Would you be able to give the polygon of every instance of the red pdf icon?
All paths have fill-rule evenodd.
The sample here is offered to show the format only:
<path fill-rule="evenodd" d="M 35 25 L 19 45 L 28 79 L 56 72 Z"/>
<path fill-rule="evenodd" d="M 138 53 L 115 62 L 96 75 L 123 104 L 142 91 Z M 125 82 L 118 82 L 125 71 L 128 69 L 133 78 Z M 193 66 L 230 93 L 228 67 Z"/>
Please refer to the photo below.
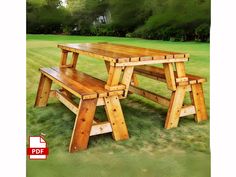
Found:
<path fill-rule="evenodd" d="M 27 148 L 27 155 L 28 155 L 30 160 L 43 160 L 47 159 L 48 151 L 47 144 L 43 137 L 41 136 L 30 136 L 29 139 L 29 148 Z"/>

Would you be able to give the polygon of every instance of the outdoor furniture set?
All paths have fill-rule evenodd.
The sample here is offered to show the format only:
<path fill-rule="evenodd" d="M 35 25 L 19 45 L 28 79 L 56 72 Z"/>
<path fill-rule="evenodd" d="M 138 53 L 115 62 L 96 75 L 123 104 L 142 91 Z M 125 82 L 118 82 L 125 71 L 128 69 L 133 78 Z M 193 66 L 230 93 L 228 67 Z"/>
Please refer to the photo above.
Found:
<path fill-rule="evenodd" d="M 150 49 L 124 45 L 108 43 L 102 43 L 63 44 L 58 46 L 61 50 L 61 58 L 59 67 L 40 68 L 41 75 L 35 103 L 35 107 L 43 107 L 47 105 L 49 97 L 56 97 L 76 115 L 74 126 L 69 147 L 69 152 L 72 152 L 85 149 L 87 148 L 90 136 L 112 132 L 112 136 L 116 141 L 128 139 L 129 136 L 122 109 L 120 102 L 121 99 L 125 99 L 129 93 L 135 93 L 162 105 L 168 107 L 168 110 L 165 122 L 165 129 L 177 127 L 180 117 L 194 115 L 197 122 L 207 119 L 207 115 L 203 92 L 202 84 L 206 81 L 204 78 L 186 73 L 184 63 L 189 60 L 189 54 Z M 86 55 L 103 60 L 107 69 L 108 76 L 106 81 L 101 80 L 77 70 L 76 66 L 79 55 Z M 166 83 L 167 88 L 172 92 L 170 99 L 139 87 L 137 75 L 141 75 L 152 79 Z M 97 106 L 104 106 L 108 121 L 102 122 L 94 117 Z M 192 101 L 192 105 L 184 105 L 184 98 L 187 92 L 190 92 L 190 96 Z M 52 83 L 59 85 L 62 89 L 52 90 L 51 88 Z M 73 101 L 74 97 L 80 98 L 80 101 L 78 105 Z M 68 61 L 68 53 L 72 53 L 72 58 L 70 64 Z M 162 64 L 163 68 L 152 65 L 154 64 Z"/>

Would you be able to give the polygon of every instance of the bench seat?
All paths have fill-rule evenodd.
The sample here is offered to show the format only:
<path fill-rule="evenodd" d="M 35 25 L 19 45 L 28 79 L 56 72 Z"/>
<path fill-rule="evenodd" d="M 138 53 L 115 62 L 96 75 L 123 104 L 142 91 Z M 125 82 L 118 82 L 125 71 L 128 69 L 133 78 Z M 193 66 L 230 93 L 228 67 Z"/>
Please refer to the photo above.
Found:
<path fill-rule="evenodd" d="M 125 90 L 121 90 L 111 91 L 105 89 L 105 82 L 89 75 L 76 70 L 71 68 L 64 68 L 53 67 L 49 68 L 42 68 L 40 69 L 41 73 L 53 81 L 73 94 L 78 97 L 82 99 L 89 99 L 98 98 L 116 95 L 118 96 L 123 94 Z"/>
<path fill-rule="evenodd" d="M 136 66 L 134 69 L 134 73 L 137 74 L 142 75 L 148 77 L 152 79 L 158 80 L 164 82 L 166 82 L 166 79 L 164 69 L 159 67 L 153 66 L 143 65 L 145 66 Z M 188 83 L 190 84 L 194 84 L 206 82 L 206 80 L 205 78 L 190 74 L 186 74 L 186 76 L 188 79 Z M 177 72 L 175 71 L 174 73 L 177 78 Z"/>

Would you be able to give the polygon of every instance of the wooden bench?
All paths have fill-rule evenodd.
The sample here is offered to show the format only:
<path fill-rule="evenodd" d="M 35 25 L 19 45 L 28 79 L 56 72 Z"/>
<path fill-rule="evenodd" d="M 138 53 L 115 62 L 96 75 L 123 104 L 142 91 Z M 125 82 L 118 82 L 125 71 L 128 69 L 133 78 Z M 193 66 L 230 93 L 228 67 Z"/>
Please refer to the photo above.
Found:
<path fill-rule="evenodd" d="M 40 68 L 41 76 L 36 99 L 35 106 L 40 107 L 46 106 L 48 101 L 49 96 L 55 96 L 66 106 L 74 113 L 76 114 L 76 118 L 69 148 L 69 152 L 73 152 L 79 150 L 86 149 L 89 141 L 89 136 L 107 133 L 112 132 L 114 140 L 122 140 L 128 138 L 128 134 L 118 97 L 123 95 L 125 91 L 124 89 L 110 91 L 105 88 L 106 82 L 93 77 L 89 75 L 78 71 L 73 68 L 52 67 L 50 68 Z M 94 117 L 96 106 L 105 106 L 106 113 L 109 121 L 101 122 Z M 52 81 L 63 88 L 59 90 L 51 90 Z M 72 99 L 71 94 L 81 99 L 78 106 Z M 115 118 L 119 115 L 119 119 Z"/>
<path fill-rule="evenodd" d="M 195 121 L 199 122 L 207 119 L 207 115 L 202 86 L 202 83 L 206 82 L 206 79 L 201 77 L 190 74 L 186 74 L 186 75 L 179 78 L 176 71 L 173 71 L 173 77 L 169 77 L 168 72 L 165 72 L 166 67 L 162 68 L 154 66 L 149 66 L 145 65 L 143 66 L 136 66 L 134 69 L 133 81 L 129 89 L 132 92 L 147 98 L 155 102 L 168 107 L 168 111 L 165 124 L 165 128 L 170 128 L 177 127 L 180 117 L 191 115 L 195 115 Z M 167 88 L 172 91 L 171 99 L 162 96 L 147 90 L 138 87 L 138 83 L 137 78 L 135 74 L 141 75 L 152 79 L 167 83 Z M 190 96 L 192 101 L 192 105 L 184 105 L 183 100 L 186 92 L 190 92 Z M 177 105 L 176 107 L 173 105 Z"/>

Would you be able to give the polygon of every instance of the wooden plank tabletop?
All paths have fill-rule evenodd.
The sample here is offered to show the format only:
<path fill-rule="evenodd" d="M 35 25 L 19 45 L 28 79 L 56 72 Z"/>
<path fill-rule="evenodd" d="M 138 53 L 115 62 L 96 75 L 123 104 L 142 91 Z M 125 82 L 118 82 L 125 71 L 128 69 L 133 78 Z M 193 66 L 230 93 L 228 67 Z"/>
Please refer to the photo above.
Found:
<path fill-rule="evenodd" d="M 143 61 L 148 61 L 146 62 L 153 60 L 159 60 L 165 62 L 170 61 L 174 62 L 175 60 L 178 61 L 188 61 L 189 57 L 189 53 L 183 53 L 166 51 L 154 49 L 145 48 L 125 45 L 121 44 L 116 44 L 110 43 L 103 42 L 99 43 L 91 43 L 69 44 L 59 44 L 58 47 L 64 50 L 65 50 L 95 57 L 108 61 L 116 63 L 138 62 Z"/>

